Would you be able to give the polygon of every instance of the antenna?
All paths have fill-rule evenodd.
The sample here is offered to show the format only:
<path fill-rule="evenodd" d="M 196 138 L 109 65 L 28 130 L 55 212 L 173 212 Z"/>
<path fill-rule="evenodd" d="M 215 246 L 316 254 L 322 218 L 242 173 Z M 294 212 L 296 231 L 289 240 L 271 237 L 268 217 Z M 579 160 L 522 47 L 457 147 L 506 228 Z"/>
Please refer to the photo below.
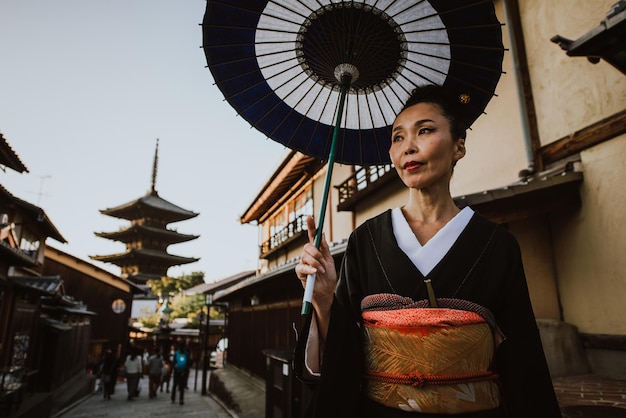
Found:
<path fill-rule="evenodd" d="M 37 194 L 36 192 L 37 198 L 37 206 L 40 206 L 42 197 L 44 195 L 48 196 L 47 193 L 44 193 L 43 190 L 44 181 L 51 178 L 53 176 L 49 175 L 39 175 L 40 181 L 39 190 Z"/>

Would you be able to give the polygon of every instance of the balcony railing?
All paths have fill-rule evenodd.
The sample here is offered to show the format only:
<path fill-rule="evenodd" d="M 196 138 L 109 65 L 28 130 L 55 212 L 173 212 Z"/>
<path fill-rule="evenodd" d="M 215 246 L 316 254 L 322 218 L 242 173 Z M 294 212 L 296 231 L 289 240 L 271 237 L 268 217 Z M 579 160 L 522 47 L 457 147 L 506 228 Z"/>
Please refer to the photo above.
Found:
<path fill-rule="evenodd" d="M 359 169 L 345 181 L 337 186 L 339 198 L 338 211 L 351 211 L 355 202 L 361 198 L 368 195 L 392 179 L 398 177 L 392 164 L 363 167 Z"/>
<path fill-rule="evenodd" d="M 37 251 L 29 251 L 25 250 L 15 247 L 11 246 L 8 242 L 4 241 L 0 241 L 0 257 L 3 261 L 7 260 L 17 266 L 25 266 L 30 267 L 38 265 L 37 256 Z"/>
<path fill-rule="evenodd" d="M 309 215 L 301 215 L 294 220 L 264 242 L 261 244 L 261 258 L 268 255 L 277 249 L 299 237 L 305 235 L 307 231 L 306 224 L 306 217 Z"/>

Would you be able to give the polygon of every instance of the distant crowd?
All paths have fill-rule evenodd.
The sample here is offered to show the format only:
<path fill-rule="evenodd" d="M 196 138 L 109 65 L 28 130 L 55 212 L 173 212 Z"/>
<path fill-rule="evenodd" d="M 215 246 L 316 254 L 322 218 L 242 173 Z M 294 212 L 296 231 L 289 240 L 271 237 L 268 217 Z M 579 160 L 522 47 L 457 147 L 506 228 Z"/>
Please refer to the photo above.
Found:
<path fill-rule="evenodd" d="M 172 382 L 170 395 L 172 403 L 176 402 L 178 393 L 178 401 L 182 406 L 184 402 L 184 392 L 187 387 L 191 361 L 191 355 L 189 347 L 181 340 L 175 347 L 171 346 L 169 352 L 163 354 L 160 348 L 154 348 L 152 353 L 135 347 L 131 348 L 126 358 L 121 358 L 111 349 L 106 350 L 98 366 L 97 373 L 98 383 L 97 392 L 103 394 L 104 399 L 110 400 L 115 391 L 115 385 L 118 380 L 125 380 L 127 387 L 127 399 L 131 401 L 141 394 L 143 377 L 148 376 L 148 391 L 150 399 L 155 399 L 160 391 L 170 393 L 170 382 Z"/>

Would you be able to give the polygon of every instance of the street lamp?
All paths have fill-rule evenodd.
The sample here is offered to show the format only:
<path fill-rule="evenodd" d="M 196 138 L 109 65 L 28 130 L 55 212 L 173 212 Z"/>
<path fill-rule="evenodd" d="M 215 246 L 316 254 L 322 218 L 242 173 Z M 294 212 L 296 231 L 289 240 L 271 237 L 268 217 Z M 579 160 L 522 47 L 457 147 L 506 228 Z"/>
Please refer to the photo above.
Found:
<path fill-rule="evenodd" d="M 167 297 L 159 309 L 160 315 L 160 321 L 159 326 L 162 328 L 168 328 L 169 326 L 170 317 L 173 310 L 169 305 L 169 300 Z"/>
<path fill-rule="evenodd" d="M 205 303 L 207 307 L 207 311 L 206 330 L 204 337 L 203 344 L 203 357 L 202 383 L 201 394 L 206 396 L 207 392 L 206 382 L 207 380 L 207 372 L 209 359 L 207 355 L 207 348 L 208 342 L 210 335 L 210 308 L 213 302 L 213 293 L 205 293 Z"/>

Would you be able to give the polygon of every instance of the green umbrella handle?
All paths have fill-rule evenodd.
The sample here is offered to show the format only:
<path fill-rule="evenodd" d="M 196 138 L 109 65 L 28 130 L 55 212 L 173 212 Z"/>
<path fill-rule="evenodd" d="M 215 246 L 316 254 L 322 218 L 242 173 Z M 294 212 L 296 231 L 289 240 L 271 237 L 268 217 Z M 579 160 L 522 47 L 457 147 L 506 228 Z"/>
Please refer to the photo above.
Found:
<path fill-rule="evenodd" d="M 332 138 L 327 166 L 327 170 L 320 211 L 314 243 L 318 250 L 321 244 L 322 232 L 326 210 L 336 151 L 336 144 L 341 122 L 345 100 L 351 81 L 351 76 L 348 74 L 343 74 L 341 78 L 341 90 L 338 109 Z M 304 294 L 301 314 L 306 315 L 310 312 L 316 275 L 312 274 L 307 276 L 307 280 Z"/>

